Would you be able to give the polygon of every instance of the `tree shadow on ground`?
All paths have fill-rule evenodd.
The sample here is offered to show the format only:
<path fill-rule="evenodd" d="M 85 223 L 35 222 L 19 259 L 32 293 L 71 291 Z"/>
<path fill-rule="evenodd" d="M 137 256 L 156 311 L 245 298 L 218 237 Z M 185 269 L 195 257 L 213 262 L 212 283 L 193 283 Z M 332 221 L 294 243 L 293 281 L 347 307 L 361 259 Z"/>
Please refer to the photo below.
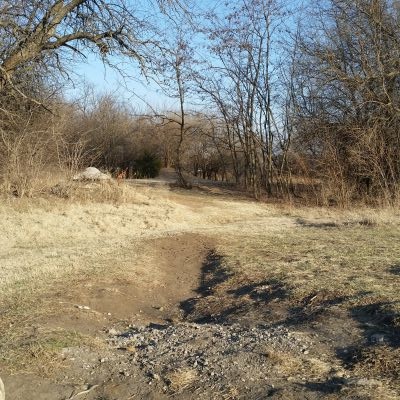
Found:
<path fill-rule="evenodd" d="M 348 321 L 342 320 L 335 322 L 336 326 L 349 324 L 347 330 L 356 322 L 359 329 L 353 327 L 354 331 L 348 338 L 349 344 L 345 346 L 333 348 L 336 357 L 345 369 L 360 378 L 353 378 L 352 384 L 348 379 L 338 377 L 330 377 L 325 380 L 317 381 L 310 381 L 303 384 L 304 387 L 312 391 L 317 392 L 324 396 L 339 394 L 344 389 L 357 392 L 357 379 L 365 382 L 360 385 L 367 385 L 371 382 L 378 382 L 382 379 L 396 381 L 400 380 L 400 316 L 396 309 L 396 302 L 374 301 L 370 292 L 362 292 L 348 299 L 356 303 L 368 303 L 348 307 L 349 302 L 344 308 L 347 312 Z M 347 299 L 343 297 L 329 300 L 326 304 L 339 304 Z M 302 319 L 305 311 L 299 310 L 296 317 Z M 308 314 L 302 322 L 307 323 Z M 315 318 L 315 312 L 311 318 Z"/>
<path fill-rule="evenodd" d="M 400 302 L 390 301 L 376 297 L 376 292 L 364 291 L 350 294 L 340 290 L 324 289 L 306 293 L 303 298 L 297 298 L 289 285 L 283 281 L 275 278 L 251 281 L 252 278 L 236 276 L 223 266 L 223 257 L 211 251 L 207 256 L 202 267 L 199 286 L 195 292 L 199 295 L 180 303 L 186 320 L 198 323 L 226 324 L 235 323 L 256 325 L 267 328 L 279 325 L 297 330 L 317 333 L 330 343 L 329 347 L 343 368 L 347 369 L 353 380 L 332 375 L 319 379 L 299 383 L 299 387 L 315 393 L 316 398 L 342 396 L 345 389 L 347 398 L 357 398 L 357 378 L 362 377 L 368 385 L 369 380 L 377 382 L 383 378 L 397 382 L 400 378 Z M 400 265 L 396 264 L 388 268 L 393 274 L 400 274 Z"/>
<path fill-rule="evenodd" d="M 346 380 L 343 378 L 339 378 L 333 377 L 325 381 L 313 382 L 307 382 L 302 385 L 304 387 L 312 391 L 324 393 L 322 394 L 330 394 L 339 393 L 342 389 L 345 384 L 346 384 Z"/>
<path fill-rule="evenodd" d="M 330 228 L 340 228 L 340 225 L 334 222 L 311 222 L 301 218 L 297 218 L 296 221 L 297 224 L 304 227 L 315 228 L 319 228 L 323 229 Z"/>
<path fill-rule="evenodd" d="M 306 324 L 307 325 L 322 318 L 329 313 L 332 307 L 338 306 L 348 301 L 354 297 L 352 296 L 346 295 L 339 292 L 322 289 L 323 290 L 316 291 L 309 294 L 299 301 L 298 301 L 296 305 L 289 303 L 287 317 L 283 320 L 278 322 L 278 324 L 282 324 L 286 326 L 297 326 Z"/>
<path fill-rule="evenodd" d="M 378 377 L 382 377 L 398 380 L 400 377 L 400 313 L 395 309 L 399 310 L 399 302 L 376 301 L 368 304 L 355 306 L 351 308 L 350 313 L 351 317 L 357 322 L 361 332 L 361 340 L 349 346 L 336 348 L 336 355 L 347 369 L 352 370 L 357 369 L 367 376 Z"/>
<path fill-rule="evenodd" d="M 389 272 L 395 275 L 400 276 L 400 263 L 393 265 L 389 267 L 388 272 Z"/>
<path fill-rule="evenodd" d="M 351 316 L 358 322 L 360 327 L 363 331 L 363 334 L 366 341 L 372 344 L 380 342 L 384 343 L 392 347 L 400 347 L 400 313 L 395 308 L 400 311 L 400 302 L 379 301 L 364 305 L 356 306 L 351 309 Z M 381 337 L 373 336 L 377 334 L 381 334 Z"/>
<path fill-rule="evenodd" d="M 198 295 L 183 301 L 180 304 L 180 308 L 183 312 L 185 318 L 187 318 L 194 313 L 199 302 L 204 298 L 213 295 L 215 288 L 227 280 L 232 276 L 232 273 L 230 272 L 221 265 L 222 257 L 213 250 L 211 250 L 207 255 L 202 265 L 199 286 L 195 291 Z M 205 315 L 201 316 L 198 316 L 195 322 L 202 323 L 212 322 L 209 315 Z"/>
<path fill-rule="evenodd" d="M 183 312 L 184 318 L 197 323 L 228 323 L 252 311 L 257 312 L 261 323 L 265 323 L 265 315 L 269 313 L 269 309 L 263 306 L 273 301 L 285 299 L 288 295 L 288 291 L 284 284 L 277 279 L 264 280 L 256 282 L 236 282 L 227 288 L 221 286 L 233 276 L 233 273 L 226 269 L 222 264 L 222 257 L 212 250 L 207 256 L 202 266 L 200 282 L 199 286 L 196 290 L 197 296 L 188 299 L 180 303 L 180 307 Z"/>
<path fill-rule="evenodd" d="M 268 280 L 264 280 L 260 282 L 249 283 L 234 289 L 228 290 L 227 293 L 233 295 L 236 299 L 246 295 L 257 303 L 267 303 L 273 300 L 279 299 L 281 300 L 287 298 L 288 292 L 284 284 L 280 281 L 276 279 L 272 279 Z"/>

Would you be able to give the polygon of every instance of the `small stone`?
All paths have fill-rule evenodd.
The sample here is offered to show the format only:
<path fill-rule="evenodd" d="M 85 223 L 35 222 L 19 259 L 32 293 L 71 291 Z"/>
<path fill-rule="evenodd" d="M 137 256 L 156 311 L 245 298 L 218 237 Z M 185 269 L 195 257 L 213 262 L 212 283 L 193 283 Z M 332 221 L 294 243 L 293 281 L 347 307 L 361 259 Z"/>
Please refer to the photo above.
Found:
<path fill-rule="evenodd" d="M 108 335 L 109 334 L 113 336 L 115 336 L 119 334 L 119 333 L 116 329 L 112 328 L 111 327 L 108 331 Z"/>
<path fill-rule="evenodd" d="M 154 379 L 159 381 L 161 379 L 160 375 L 159 375 L 155 373 L 154 372 L 152 376 L 153 378 Z"/>
<path fill-rule="evenodd" d="M 90 307 L 85 305 L 75 305 L 76 308 L 83 310 L 90 310 Z"/>
<path fill-rule="evenodd" d="M 371 335 L 370 340 L 373 343 L 384 343 L 388 340 L 387 339 L 386 335 L 379 333 Z"/>

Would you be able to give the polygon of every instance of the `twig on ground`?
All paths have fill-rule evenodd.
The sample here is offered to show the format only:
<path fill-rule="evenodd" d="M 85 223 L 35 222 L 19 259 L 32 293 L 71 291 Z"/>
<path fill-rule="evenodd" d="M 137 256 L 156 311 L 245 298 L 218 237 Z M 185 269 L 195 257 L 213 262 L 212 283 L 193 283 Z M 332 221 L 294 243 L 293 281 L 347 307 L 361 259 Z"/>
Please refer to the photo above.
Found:
<path fill-rule="evenodd" d="M 73 393 L 68 399 L 69 400 L 73 399 L 84 394 L 86 394 L 90 392 L 96 388 L 100 386 L 98 385 L 94 385 L 92 386 L 88 389 L 80 392 L 74 395 Z"/>

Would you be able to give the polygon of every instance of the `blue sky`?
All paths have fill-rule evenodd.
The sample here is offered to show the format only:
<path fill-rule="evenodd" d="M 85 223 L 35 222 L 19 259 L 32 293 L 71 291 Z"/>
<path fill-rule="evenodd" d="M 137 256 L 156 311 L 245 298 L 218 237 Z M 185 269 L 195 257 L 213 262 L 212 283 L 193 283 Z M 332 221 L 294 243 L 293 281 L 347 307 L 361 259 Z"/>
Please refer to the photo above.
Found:
<path fill-rule="evenodd" d="M 135 61 L 116 59 L 112 61 L 121 67 L 131 78 L 125 79 L 114 69 L 106 65 L 97 57 L 93 54 L 88 54 L 85 60 L 80 60 L 73 68 L 72 80 L 65 92 L 67 98 L 70 99 L 78 98 L 82 92 L 82 87 L 86 84 L 92 86 L 97 94 L 111 94 L 120 100 L 124 100 L 131 104 L 135 109 L 142 111 L 148 109 L 148 103 L 156 110 L 161 110 L 177 108 L 178 104 L 176 100 L 168 97 L 162 93 L 155 83 L 148 80 L 141 74 L 140 69 Z M 205 0 L 201 1 L 193 1 L 191 5 L 198 10 L 209 10 L 221 7 L 224 1 L 220 0 Z M 163 21 L 158 12 L 157 14 L 157 21 Z M 154 11 L 150 10 L 150 14 L 155 15 Z M 149 4 L 146 0 L 143 4 Z"/>
<path fill-rule="evenodd" d="M 149 109 L 148 104 L 155 109 L 159 111 L 178 108 L 177 101 L 164 95 L 154 82 L 147 81 L 141 73 L 137 63 L 133 60 L 114 59 L 113 62 L 126 72 L 131 78 L 125 79 L 114 69 L 106 65 L 97 57 L 93 53 L 89 53 L 85 61 L 80 61 L 74 66 L 73 75 L 73 86 L 71 83 L 66 91 L 66 96 L 70 99 L 79 97 L 84 83 L 92 86 L 95 92 L 99 94 L 111 94 L 118 99 L 127 102 L 135 109 L 140 112 L 144 112 Z M 208 11 L 212 10 L 223 13 L 227 3 L 223 0 L 192 0 L 193 7 L 197 10 Z M 152 9 L 148 11 L 160 24 L 164 23 L 160 15 Z M 295 4 L 299 0 L 292 0 Z M 146 0 L 143 4 L 149 4 Z M 199 48 L 199 52 L 203 51 Z"/>
<path fill-rule="evenodd" d="M 105 65 L 99 58 L 91 53 L 84 62 L 80 62 L 74 66 L 72 81 L 68 86 L 66 90 L 66 97 L 70 99 L 78 98 L 82 92 L 83 85 L 90 85 L 98 95 L 110 94 L 122 101 L 126 101 L 134 107 L 143 111 L 148 108 L 146 103 L 148 103 L 154 108 L 160 110 L 173 106 L 174 100 L 167 97 L 162 94 L 154 83 L 147 82 L 144 76 L 141 76 L 140 70 L 134 61 L 128 62 L 124 62 L 124 67 L 133 78 L 124 79 L 121 74 L 109 66 Z"/>

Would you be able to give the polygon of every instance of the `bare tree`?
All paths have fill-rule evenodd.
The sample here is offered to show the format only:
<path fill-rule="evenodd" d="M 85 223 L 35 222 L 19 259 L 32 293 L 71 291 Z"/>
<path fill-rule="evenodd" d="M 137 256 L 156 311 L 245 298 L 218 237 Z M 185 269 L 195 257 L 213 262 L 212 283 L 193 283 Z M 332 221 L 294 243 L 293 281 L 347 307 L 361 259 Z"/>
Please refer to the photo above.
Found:
<path fill-rule="evenodd" d="M 40 64 L 48 70 L 65 71 L 65 61 L 77 56 L 84 57 L 88 50 L 96 52 L 107 62 L 111 62 L 109 58 L 119 55 L 133 57 L 141 63 L 146 61 L 149 47 L 157 44 L 157 38 L 139 7 L 135 8 L 134 3 L 123 0 L 110 1 L 106 0 L 19 0 L 13 1 L 5 0 L 0 3 L 0 90 L 7 84 L 12 85 L 19 70 L 28 69 L 31 65 Z"/>
<path fill-rule="evenodd" d="M 215 58 L 212 64 L 208 65 L 198 80 L 200 89 L 206 94 L 217 107 L 225 124 L 228 143 L 232 157 L 237 181 L 241 174 L 239 170 L 240 158 L 244 161 L 243 171 L 244 185 L 253 191 L 255 197 L 259 197 L 262 189 L 271 195 L 275 187 L 282 193 L 281 183 L 287 159 L 282 153 L 288 152 L 288 131 L 284 123 L 283 114 L 278 111 L 286 100 L 282 93 L 286 93 L 280 74 L 281 59 L 275 51 L 278 45 L 277 38 L 281 33 L 279 29 L 284 26 L 284 8 L 278 1 L 272 0 L 243 0 L 232 5 L 229 14 L 222 19 L 215 15 L 210 16 L 209 38 L 211 42 L 211 50 Z"/>
<path fill-rule="evenodd" d="M 189 31 L 185 31 L 185 25 L 182 20 L 170 18 L 168 22 L 168 28 L 163 34 L 164 47 L 154 58 L 152 63 L 153 67 L 153 78 L 165 95 L 177 100 L 177 109 L 158 116 L 163 119 L 164 123 L 177 125 L 178 129 L 177 144 L 175 154 L 174 164 L 178 179 L 178 184 L 185 188 L 190 188 L 190 185 L 185 178 L 183 173 L 182 152 L 184 140 L 188 132 L 193 129 L 192 125 L 187 123 L 188 112 L 186 108 L 186 98 L 191 89 L 192 75 L 191 65 L 194 61 L 193 56 L 193 51 L 190 45 Z"/>
<path fill-rule="evenodd" d="M 398 3 L 390 0 L 330 0 L 313 11 L 313 28 L 303 32 L 300 54 L 297 63 L 296 98 L 299 114 L 299 136 L 305 148 L 313 149 L 313 157 L 318 163 L 318 176 L 330 185 L 333 198 L 342 203 L 350 202 L 355 196 L 378 197 L 391 201 L 398 195 L 400 176 L 400 61 L 400 39 Z"/>

